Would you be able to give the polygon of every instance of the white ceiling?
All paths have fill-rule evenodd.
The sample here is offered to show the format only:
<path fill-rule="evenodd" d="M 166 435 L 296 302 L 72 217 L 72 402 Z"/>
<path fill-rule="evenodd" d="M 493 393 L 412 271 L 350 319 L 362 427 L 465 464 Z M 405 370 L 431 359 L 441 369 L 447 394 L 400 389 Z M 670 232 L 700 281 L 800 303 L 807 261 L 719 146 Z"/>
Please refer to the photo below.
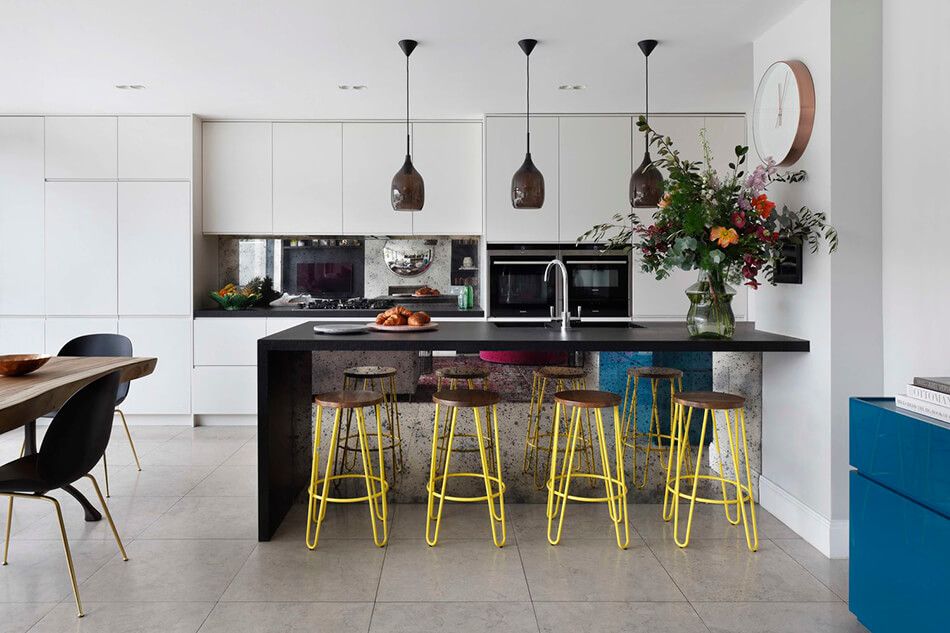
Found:
<path fill-rule="evenodd" d="M 404 59 L 395 42 L 404 37 L 421 41 L 412 57 L 414 118 L 474 118 L 488 112 L 515 112 L 524 109 L 524 58 L 515 41 L 528 36 L 541 40 L 532 57 L 532 110 L 544 112 L 610 112 L 639 110 L 643 100 L 642 57 L 635 45 L 638 39 L 655 38 L 662 42 L 651 57 L 652 109 L 658 112 L 747 111 L 752 94 L 751 41 L 792 9 L 801 0 L 345 0 L 323 1 L 287 0 L 0 0 L 0 113 L 196 113 L 206 117 L 255 118 L 387 118 L 404 116 Z M 563 83 L 587 85 L 586 91 L 566 92 L 556 88 Z M 364 91 L 340 91 L 337 84 L 367 84 Z M 114 89 L 119 83 L 147 85 L 140 91 Z"/>

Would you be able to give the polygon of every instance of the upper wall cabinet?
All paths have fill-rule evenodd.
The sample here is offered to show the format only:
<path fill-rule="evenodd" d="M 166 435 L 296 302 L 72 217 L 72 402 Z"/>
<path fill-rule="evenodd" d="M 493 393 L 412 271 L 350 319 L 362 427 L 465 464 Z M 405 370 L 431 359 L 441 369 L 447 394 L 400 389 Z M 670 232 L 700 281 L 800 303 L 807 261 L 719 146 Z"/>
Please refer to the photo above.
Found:
<path fill-rule="evenodd" d="M 268 122 L 205 122 L 202 127 L 203 231 L 207 233 L 238 235 L 268 234 L 272 232 L 272 124 Z"/>
<path fill-rule="evenodd" d="M 341 123 L 273 123 L 273 233 L 289 235 L 337 235 L 343 233 L 342 185 L 343 181 L 342 164 L 343 131 Z"/>
<path fill-rule="evenodd" d="M 45 315 L 43 261 L 44 245 L 44 122 L 42 117 L 0 117 L 0 315 Z"/>
<path fill-rule="evenodd" d="M 184 116 L 168 117 L 118 117 L 118 178 L 123 179 L 166 180 L 190 180 L 192 176 L 192 143 L 193 129 L 191 117 Z"/>
<path fill-rule="evenodd" d="M 53 116 L 45 118 L 46 179 L 115 179 L 117 175 L 117 117 L 70 117 Z"/>
<path fill-rule="evenodd" d="M 413 162 L 425 180 L 425 204 L 421 211 L 412 213 L 413 233 L 417 235 L 481 235 L 482 228 L 482 124 L 477 122 L 413 123 Z"/>
<path fill-rule="evenodd" d="M 572 242 L 594 225 L 610 221 L 616 213 L 629 213 L 629 182 L 631 171 L 631 117 L 560 117 L 559 146 L 560 166 L 559 237 L 561 242 Z"/>
<path fill-rule="evenodd" d="M 406 132 L 404 124 L 396 123 L 343 123 L 343 230 L 346 235 L 410 235 L 412 231 L 413 212 L 393 211 L 390 196 L 390 185 L 394 175 L 403 163 L 405 154 Z M 425 179 L 426 174 L 419 169 Z"/>
<path fill-rule="evenodd" d="M 525 153 L 525 117 L 501 116 L 486 118 L 486 217 L 487 239 L 491 242 L 556 242 L 558 238 L 559 174 L 558 153 L 558 117 L 531 117 L 531 150 L 533 161 L 545 178 L 545 200 L 542 208 L 536 210 L 514 209 L 511 200 L 511 178 L 524 161 Z"/>

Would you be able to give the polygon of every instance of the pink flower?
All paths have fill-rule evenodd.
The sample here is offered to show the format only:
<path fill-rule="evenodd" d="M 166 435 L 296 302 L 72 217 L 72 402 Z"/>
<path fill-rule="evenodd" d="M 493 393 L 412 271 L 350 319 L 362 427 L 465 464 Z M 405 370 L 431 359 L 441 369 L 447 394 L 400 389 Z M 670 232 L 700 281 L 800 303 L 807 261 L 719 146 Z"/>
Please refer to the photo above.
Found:
<path fill-rule="evenodd" d="M 738 211 L 732 213 L 731 218 L 732 223 L 736 228 L 741 229 L 745 227 L 746 223 L 746 217 L 744 212 Z"/>

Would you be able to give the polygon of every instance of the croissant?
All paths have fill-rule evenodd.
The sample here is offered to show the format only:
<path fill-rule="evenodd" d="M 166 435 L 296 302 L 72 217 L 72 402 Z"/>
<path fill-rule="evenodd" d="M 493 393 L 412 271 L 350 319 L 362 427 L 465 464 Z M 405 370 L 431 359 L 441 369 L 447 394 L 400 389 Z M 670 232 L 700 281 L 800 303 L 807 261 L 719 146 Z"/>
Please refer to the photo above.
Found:
<path fill-rule="evenodd" d="M 423 326 L 429 323 L 431 320 L 428 314 L 424 311 L 416 312 L 408 318 L 408 324 L 411 326 Z"/>
<path fill-rule="evenodd" d="M 408 324 L 408 317 L 404 315 L 400 314 L 396 314 L 397 321 L 397 325 L 403 326 Z"/>
<path fill-rule="evenodd" d="M 376 317 L 375 322 L 377 325 L 381 325 L 385 322 L 388 317 L 385 313 L 381 313 Z"/>
<path fill-rule="evenodd" d="M 393 326 L 400 325 L 400 317 L 394 314 L 385 318 L 382 324 L 384 326 Z"/>
<path fill-rule="evenodd" d="M 388 317 L 397 313 L 397 307 L 393 307 L 386 310 L 386 311 L 382 313 L 383 316 Z"/>
<path fill-rule="evenodd" d="M 395 309 L 396 313 L 407 318 L 413 314 L 413 312 L 403 306 L 397 306 Z"/>

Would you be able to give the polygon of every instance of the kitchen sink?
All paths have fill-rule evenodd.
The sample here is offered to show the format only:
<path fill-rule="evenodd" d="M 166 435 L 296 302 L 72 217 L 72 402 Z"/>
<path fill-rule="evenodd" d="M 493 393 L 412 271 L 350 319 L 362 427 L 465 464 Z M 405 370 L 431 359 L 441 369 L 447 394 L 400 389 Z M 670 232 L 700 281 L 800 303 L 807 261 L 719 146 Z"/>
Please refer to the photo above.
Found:
<path fill-rule="evenodd" d="M 626 329 L 643 328 L 644 326 L 631 322 L 579 321 L 572 321 L 571 325 L 571 329 L 600 329 L 604 328 L 613 329 Z M 524 321 L 509 321 L 507 322 L 493 322 L 493 326 L 501 328 L 538 328 L 561 329 L 561 323 L 556 321 L 550 322 Z"/>

